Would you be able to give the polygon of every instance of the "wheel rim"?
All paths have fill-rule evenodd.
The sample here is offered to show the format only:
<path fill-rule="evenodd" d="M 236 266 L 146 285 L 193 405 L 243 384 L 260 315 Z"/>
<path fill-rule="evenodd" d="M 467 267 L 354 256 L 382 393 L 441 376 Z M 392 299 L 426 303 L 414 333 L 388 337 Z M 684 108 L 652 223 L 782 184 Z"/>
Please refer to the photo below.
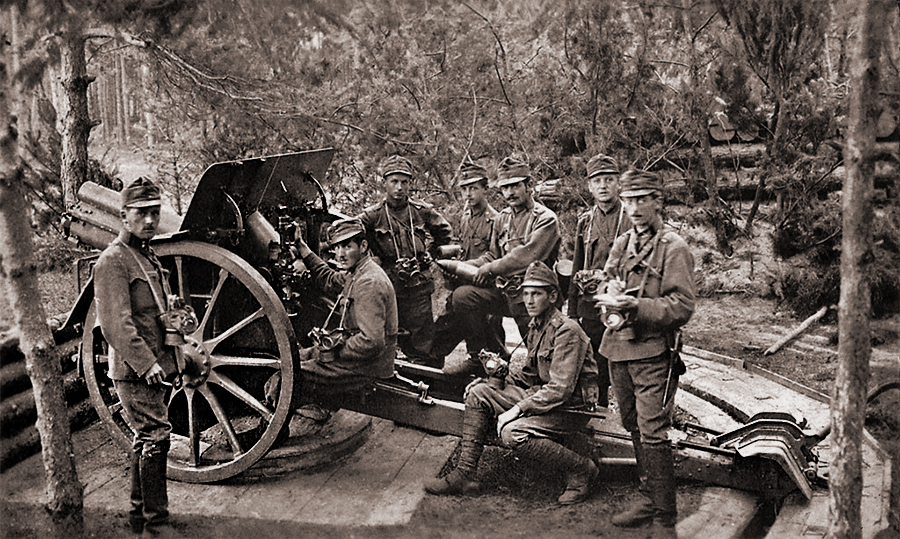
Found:
<path fill-rule="evenodd" d="M 184 376 L 184 384 L 167 392 L 169 418 L 173 425 L 172 444 L 168 461 L 168 478 L 187 482 L 212 482 L 237 475 L 261 459 L 275 442 L 289 415 L 294 382 L 293 359 L 296 355 L 296 342 L 291 324 L 280 300 L 262 275 L 237 255 L 214 245 L 196 242 L 179 242 L 159 245 L 155 249 L 165 268 L 171 272 L 169 279 L 173 292 L 185 298 L 195 310 L 200 324 L 182 348 L 192 374 Z M 117 443 L 127 449 L 131 447 L 133 432 L 124 419 L 119 401 L 108 375 L 107 347 L 98 329 L 84 333 L 82 352 L 85 375 L 93 403 L 101 419 L 110 429 Z M 266 381 L 278 371 L 282 381 L 274 407 L 266 403 L 264 389 Z M 86 329 L 94 326 L 95 313 L 92 305 L 86 321 Z"/>

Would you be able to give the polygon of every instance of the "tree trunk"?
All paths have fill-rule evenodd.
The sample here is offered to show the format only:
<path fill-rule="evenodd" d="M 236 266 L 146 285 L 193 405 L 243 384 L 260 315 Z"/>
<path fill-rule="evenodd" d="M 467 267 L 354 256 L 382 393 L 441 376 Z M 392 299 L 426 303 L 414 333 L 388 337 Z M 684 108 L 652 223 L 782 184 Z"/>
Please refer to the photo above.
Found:
<path fill-rule="evenodd" d="M 62 117 L 62 158 L 60 175 L 63 189 L 64 204 L 67 211 L 76 202 L 75 193 L 87 176 L 88 160 L 88 140 L 91 127 L 88 114 L 87 93 L 89 82 L 86 72 L 86 65 L 84 49 L 85 40 L 77 31 L 64 36 L 61 49 L 62 78 L 65 90 L 64 104 L 60 113 Z"/>
<path fill-rule="evenodd" d="M 154 116 L 150 104 L 150 97 L 152 94 L 150 90 L 150 68 L 146 65 L 141 65 L 141 81 L 142 85 L 141 100 L 141 107 L 143 111 L 143 115 L 146 138 L 146 143 L 148 148 L 152 149 L 155 144 L 155 127 Z"/>
<path fill-rule="evenodd" d="M 118 144 L 127 144 L 128 140 L 124 90 L 124 69 L 121 69 L 122 55 L 121 51 L 116 54 L 114 74 L 114 94 L 116 118 L 116 136 Z"/>
<path fill-rule="evenodd" d="M 872 200 L 874 167 L 875 128 L 880 111 L 879 99 L 881 40 L 884 33 L 889 0 L 863 0 L 858 4 L 859 16 L 855 22 L 856 36 L 852 44 L 848 124 L 845 140 L 844 161 L 847 172 L 842 197 L 842 242 L 839 320 L 839 363 L 832 397 L 831 418 L 834 454 L 830 465 L 829 490 L 830 494 L 828 539 L 855 539 L 862 537 L 861 516 L 862 484 L 861 444 L 865 413 L 871 351 L 870 330 L 871 295 L 869 279 L 875 259 L 871 224 L 874 219 Z"/>
<path fill-rule="evenodd" d="M 32 233 L 26 211 L 29 206 L 22 193 L 23 180 L 17 152 L 16 128 L 10 113 L 11 89 L 4 60 L 0 60 L 0 138 L 0 283 L 19 332 L 21 350 L 26 357 L 26 369 L 31 379 L 38 416 L 36 425 L 41 439 L 43 463 L 47 477 L 47 508 L 52 517 L 56 537 L 82 537 L 84 532 L 83 515 L 83 487 L 79 481 L 77 475 L 62 380 L 61 364 L 48 327 L 44 310 L 41 304 L 33 253 Z M 0 43 L 0 59 L 4 47 Z"/>

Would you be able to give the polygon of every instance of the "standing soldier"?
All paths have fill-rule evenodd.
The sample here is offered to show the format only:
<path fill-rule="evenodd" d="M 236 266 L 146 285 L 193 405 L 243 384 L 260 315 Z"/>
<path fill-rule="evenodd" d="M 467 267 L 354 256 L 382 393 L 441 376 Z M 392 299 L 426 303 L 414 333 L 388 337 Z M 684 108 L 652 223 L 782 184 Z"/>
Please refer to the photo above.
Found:
<path fill-rule="evenodd" d="M 528 269 L 521 284 L 524 308 L 531 319 L 526 339 L 528 355 L 520 370 L 512 370 L 503 378 L 478 379 L 466 389 L 461 450 L 457 467 L 446 476 L 429 480 L 424 484 L 427 492 L 442 495 L 463 493 L 477 488 L 475 480 L 477 466 L 490 427 L 496 422 L 496 430 L 503 444 L 514 449 L 516 454 L 534 461 L 543 468 L 559 470 L 566 478 L 566 489 L 557 501 L 564 505 L 578 503 L 587 498 L 591 481 L 598 475 L 598 469 L 590 458 L 568 448 L 564 445 L 572 435 L 581 433 L 590 418 L 586 415 L 561 412 L 561 408 L 592 409 L 595 403 L 597 366 L 593 358 L 588 338 L 576 322 L 563 315 L 555 306 L 560 296 L 556 274 L 542 262 L 534 262 Z"/>
<path fill-rule="evenodd" d="M 525 271 L 532 262 L 541 261 L 551 268 L 556 261 L 561 241 L 556 213 L 532 199 L 530 166 L 508 156 L 498 166 L 498 187 L 509 205 L 495 220 L 489 250 L 479 257 L 467 262 L 478 267 L 474 285 L 463 285 L 454 290 L 451 300 L 466 339 L 468 350 L 489 349 L 490 345 L 484 341 L 482 325 L 487 315 L 512 316 L 515 320 L 522 338 L 527 334 L 530 317 L 525 308 L 520 288 Z M 476 370 L 481 367 L 469 359 L 467 369 Z"/>
<path fill-rule="evenodd" d="M 458 185 L 465 199 L 465 208 L 460 222 L 461 260 L 476 259 L 488 251 L 495 219 L 500 214 L 487 202 L 488 174 L 486 169 L 474 163 L 465 163 L 460 167 Z M 445 312 L 435 322 L 437 330 L 432 349 L 432 357 L 445 358 L 466 335 L 458 322 L 460 313 L 453 309 L 452 294 L 447 299 Z M 505 345 L 505 336 L 500 315 L 488 314 L 478 327 L 484 334 L 480 342 L 485 343 L 485 348 L 502 356 L 508 355 Z M 459 369 L 445 365 L 444 372 L 451 374 L 466 374 L 465 366 L 480 365 L 476 358 L 481 349 L 468 348 L 468 355 L 474 360 L 463 363 L 463 368 Z"/>
<path fill-rule="evenodd" d="M 405 158 L 395 155 L 387 158 L 381 165 L 381 174 L 385 196 L 383 201 L 366 209 L 359 217 L 365 227 L 369 246 L 374 256 L 378 257 L 395 290 L 399 317 L 399 326 L 409 334 L 400 338 L 400 348 L 408 358 L 441 368 L 440 364 L 431 355 L 434 327 L 431 296 L 435 288 L 431 272 L 433 251 L 439 246 L 449 244 L 451 237 L 451 228 L 448 222 L 426 202 L 409 198 L 410 184 L 414 176 L 412 164 Z M 432 242 L 426 241 L 429 234 Z"/>
<path fill-rule="evenodd" d="M 662 222 L 662 180 L 657 174 L 629 170 L 620 179 L 622 203 L 633 227 L 616 240 L 604 270 L 611 280 L 607 285 L 606 292 L 597 296 L 597 304 L 608 327 L 602 341 L 600 353 L 609 359 L 612 386 L 619 406 L 623 425 L 631 434 L 641 478 L 642 499 L 630 509 L 613 517 L 612 521 L 616 526 L 633 527 L 654 523 L 653 537 L 675 537 L 676 511 L 676 488 L 672 449 L 667 434 L 672 418 L 675 394 L 684 366 L 679 357 L 680 329 L 691 317 L 695 304 L 694 261 L 688 246 L 682 238 Z"/>
<path fill-rule="evenodd" d="M 123 227 L 119 235 L 102 253 L 93 270 L 95 298 L 99 326 L 110 346 L 109 375 L 120 399 L 124 416 L 135 432 L 131 462 L 131 484 L 129 522 L 134 533 L 156 534 L 169 520 L 166 473 L 171 427 L 165 400 L 166 390 L 165 379 L 177 373 L 173 348 L 165 343 L 166 330 L 161 318 L 167 309 L 168 285 L 162 266 L 149 246 L 149 241 L 155 234 L 159 224 L 161 204 L 160 188 L 148 180 L 140 177 L 123 190 L 121 195 Z"/>
<path fill-rule="evenodd" d="M 594 205 L 578 217 L 573 262 L 573 286 L 569 287 L 568 316 L 579 320 L 582 328 L 591 340 L 591 346 L 598 364 L 599 372 L 598 386 L 599 390 L 598 405 L 608 407 L 609 373 L 607 359 L 598 353 L 605 328 L 593 303 L 593 298 L 602 279 L 603 269 L 614 241 L 623 230 L 623 208 L 619 200 L 619 168 L 614 158 L 599 153 L 590 159 L 587 165 L 588 187 L 594 199 Z"/>

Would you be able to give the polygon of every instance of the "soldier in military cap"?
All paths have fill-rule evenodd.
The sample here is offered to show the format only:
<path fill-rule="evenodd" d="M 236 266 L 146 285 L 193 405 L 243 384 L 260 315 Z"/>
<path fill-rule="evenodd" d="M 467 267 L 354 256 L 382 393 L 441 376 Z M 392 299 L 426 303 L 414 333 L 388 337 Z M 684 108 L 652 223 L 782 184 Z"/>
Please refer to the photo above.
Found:
<path fill-rule="evenodd" d="M 498 187 L 509 205 L 495 220 L 488 252 L 467 262 L 479 268 L 473 285 L 464 285 L 454 290 L 451 300 L 467 339 L 468 350 L 489 349 L 489 344 L 485 342 L 479 327 L 487 315 L 510 316 L 514 318 L 521 336 L 527 335 L 530 318 L 524 306 L 521 284 L 525 271 L 532 262 L 541 261 L 551 268 L 556 261 L 561 241 L 556 213 L 533 200 L 531 171 L 527 164 L 508 156 L 498 166 Z"/>
<path fill-rule="evenodd" d="M 160 318 L 167 309 L 168 285 L 162 266 L 148 243 L 156 233 L 160 221 L 161 195 L 159 187 L 146 178 L 137 178 L 121 192 L 122 231 L 100 256 L 93 270 L 97 322 L 110 347 L 108 375 L 112 380 L 120 400 L 125 418 L 135 432 L 131 461 L 131 482 L 129 522 L 134 533 L 157 533 L 169 520 L 166 474 L 171 429 L 165 397 L 166 391 L 165 380 L 177 373 L 173 347 L 165 344 L 165 329 Z"/>
<path fill-rule="evenodd" d="M 628 224 L 619 197 L 619 166 L 614 158 L 603 154 L 597 154 L 587 162 L 587 174 L 588 188 L 594 199 L 594 205 L 578 217 L 572 269 L 573 285 L 569 287 L 568 316 L 578 320 L 590 340 L 600 372 L 598 384 L 600 391 L 599 404 L 604 407 L 608 406 L 609 375 L 606 359 L 598 353 L 605 327 L 594 304 L 593 297 L 597 291 L 597 287 L 602 281 L 602 271 L 615 238 L 626 229 Z"/>
<path fill-rule="evenodd" d="M 311 335 L 318 343 L 299 352 L 301 393 L 305 404 L 311 402 L 328 406 L 339 405 L 339 396 L 364 387 L 375 379 L 391 378 L 397 349 L 398 313 L 394 290 L 386 274 L 370 255 L 364 227 L 358 218 L 336 220 L 329 228 L 327 234 L 328 245 L 334 250 L 334 259 L 339 269 L 331 269 L 301 238 L 297 242 L 298 253 L 319 287 L 328 294 L 337 294 L 337 299 L 326 321 L 326 327 L 314 329 Z M 266 391 L 267 398 L 272 402 L 278 393 L 279 375 L 275 375 L 267 384 Z"/>
<path fill-rule="evenodd" d="M 409 197 L 410 185 L 414 178 L 413 166 L 405 157 L 394 155 L 384 160 L 381 166 L 382 185 L 385 195 L 382 201 L 366 209 L 359 217 L 366 229 L 369 247 L 378 259 L 394 286 L 399 310 L 399 325 L 408 335 L 401 336 L 399 344 L 407 358 L 441 368 L 443 359 L 431 357 L 434 326 L 431 296 L 435 288 L 431 271 L 433 258 L 438 248 L 451 242 L 451 226 L 430 204 Z"/>
<path fill-rule="evenodd" d="M 537 261 L 528 267 L 521 286 L 524 308 L 531 319 L 526 339 L 528 354 L 520 368 L 511 369 L 501 381 L 477 379 L 466 388 L 463 433 L 458 466 L 447 475 L 426 481 L 425 488 L 429 493 L 442 495 L 462 493 L 476 488 L 476 470 L 488 431 L 494 425 L 503 444 L 514 449 L 517 455 L 532 460 L 542 467 L 558 470 L 566 476 L 566 489 L 558 499 L 559 504 L 576 504 L 587 497 L 591 482 L 599 473 L 587 450 L 577 452 L 567 447 L 570 438 L 580 435 L 588 422 L 589 416 L 561 412 L 562 408 L 593 409 L 597 393 L 596 380 L 597 368 L 587 337 L 576 322 L 568 318 L 555 307 L 560 296 L 556 274 L 543 262 Z"/>
<path fill-rule="evenodd" d="M 609 360 L 612 386 L 619 408 L 623 425 L 631 434 L 642 482 L 640 489 L 644 497 L 630 509 L 613 517 L 612 521 L 616 526 L 633 527 L 654 523 L 653 537 L 675 537 L 676 509 L 676 489 L 672 448 L 667 435 L 673 411 L 674 397 L 684 365 L 678 356 L 680 329 L 691 318 L 695 305 L 694 263 L 688 244 L 662 221 L 662 179 L 655 173 L 630 170 L 620 178 L 620 198 L 633 227 L 616 239 L 603 270 L 611 279 L 604 292 L 596 297 L 596 307 L 618 323 L 608 323 L 599 352 Z"/>
<path fill-rule="evenodd" d="M 465 204 L 460 224 L 461 260 L 477 259 L 489 249 L 491 236 L 495 220 L 499 213 L 487 202 L 488 172 L 483 166 L 467 161 L 459 169 L 457 185 L 462 193 Z M 453 308 L 452 293 L 447 299 L 445 312 L 435 321 L 436 333 L 432 349 L 432 355 L 437 358 L 444 358 L 466 337 L 465 330 L 458 322 L 460 314 Z M 489 314 L 477 325 L 484 334 L 480 340 L 488 350 L 506 355 L 505 338 L 501 315 Z M 480 361 L 476 360 L 480 349 L 469 348 L 468 353 L 472 360 L 458 365 L 444 365 L 444 372 L 451 374 L 465 374 L 471 365 L 480 370 Z"/>

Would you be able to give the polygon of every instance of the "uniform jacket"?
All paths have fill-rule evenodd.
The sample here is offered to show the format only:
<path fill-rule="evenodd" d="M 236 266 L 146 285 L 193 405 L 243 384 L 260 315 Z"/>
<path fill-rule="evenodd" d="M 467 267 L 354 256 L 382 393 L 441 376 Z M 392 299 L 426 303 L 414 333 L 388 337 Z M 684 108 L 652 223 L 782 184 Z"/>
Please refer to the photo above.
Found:
<path fill-rule="evenodd" d="M 565 316 L 557 308 L 551 308 L 544 316 L 532 319 L 526 339 L 528 354 L 521 371 L 510 372 L 507 380 L 528 390 L 529 396 L 517 404 L 524 415 L 536 415 L 548 412 L 560 406 L 577 407 L 596 404 L 598 367 L 591 348 L 589 339 L 577 322 Z"/>
<path fill-rule="evenodd" d="M 646 273 L 646 281 L 640 295 L 636 311 L 630 314 L 632 322 L 630 332 L 627 328 L 617 331 L 606 330 L 600 348 L 600 353 L 612 361 L 624 361 L 655 357 L 666 351 L 673 344 L 675 332 L 691 318 L 695 307 L 694 261 L 688 245 L 681 237 L 661 223 L 640 251 L 636 251 L 637 234 L 634 228 L 617 238 L 605 267 L 606 274 L 625 280 L 627 289 L 639 288 Z M 633 335 L 633 339 L 628 339 L 629 333 Z"/>
<path fill-rule="evenodd" d="M 476 266 L 489 266 L 491 274 L 507 277 L 522 274 L 533 261 L 542 261 L 552 268 L 556 261 L 561 241 L 557 216 L 553 211 L 531 199 L 526 207 L 515 213 L 511 207 L 504 208 L 495 220 L 491 238 L 490 249 L 478 258 L 469 261 Z M 516 303 L 522 303 L 521 294 L 512 301 Z"/>
<path fill-rule="evenodd" d="M 460 239 L 462 250 L 461 260 L 469 260 L 477 258 L 489 250 L 491 238 L 495 220 L 499 214 L 490 204 L 487 204 L 482 212 L 475 214 L 471 208 L 466 208 L 461 218 L 460 225 Z"/>
<path fill-rule="evenodd" d="M 154 264 L 148 256 L 155 258 L 147 246 L 142 247 L 142 240 L 124 231 L 103 252 L 93 268 L 95 302 L 100 328 L 110 347 L 110 378 L 114 380 L 139 380 L 157 361 L 168 375 L 176 371 L 173 349 L 164 345 L 165 331 L 158 317 L 162 313 L 151 291 L 151 284 L 162 301 L 166 301 L 160 276 L 161 267 Z M 129 249 L 136 255 L 137 259 L 129 253 Z M 148 282 L 147 276 L 154 282 Z"/>
<path fill-rule="evenodd" d="M 359 374 L 375 378 L 388 378 L 393 375 L 397 346 L 398 318 L 396 298 L 390 281 L 385 273 L 370 256 L 364 257 L 350 273 L 332 269 L 320 258 L 313 253 L 303 260 L 319 286 L 324 290 L 341 290 L 342 297 L 347 299 L 346 314 L 343 325 L 350 335 L 339 350 L 335 361 L 336 365 Z M 336 325 L 341 315 L 340 305 L 332 319 Z"/>
<path fill-rule="evenodd" d="M 596 204 L 586 211 L 579 215 L 576 226 L 576 237 L 574 249 L 572 274 L 573 278 L 580 270 L 603 270 L 611 248 L 617 235 L 625 231 L 628 218 L 623 214 L 621 202 L 617 200 L 607 213 Z M 573 285 L 569 286 L 568 316 L 573 317 L 582 317 L 592 319 L 599 319 L 599 315 L 594 307 L 591 296 L 580 294 L 577 286 Z"/>
<path fill-rule="evenodd" d="M 421 267 L 422 272 L 419 278 L 406 281 L 399 279 L 396 270 L 397 257 L 410 259 L 418 257 L 421 261 L 424 254 L 430 252 L 436 247 L 450 243 L 452 231 L 450 225 L 431 205 L 419 200 L 408 199 L 408 203 L 393 209 L 385 200 L 364 210 L 358 217 L 366 228 L 368 242 L 373 255 L 377 257 L 394 286 L 396 293 L 401 296 L 410 291 L 421 292 L 424 288 L 429 294 L 434 288 L 433 279 L 428 267 Z M 431 242 L 427 242 L 430 234 Z"/>

